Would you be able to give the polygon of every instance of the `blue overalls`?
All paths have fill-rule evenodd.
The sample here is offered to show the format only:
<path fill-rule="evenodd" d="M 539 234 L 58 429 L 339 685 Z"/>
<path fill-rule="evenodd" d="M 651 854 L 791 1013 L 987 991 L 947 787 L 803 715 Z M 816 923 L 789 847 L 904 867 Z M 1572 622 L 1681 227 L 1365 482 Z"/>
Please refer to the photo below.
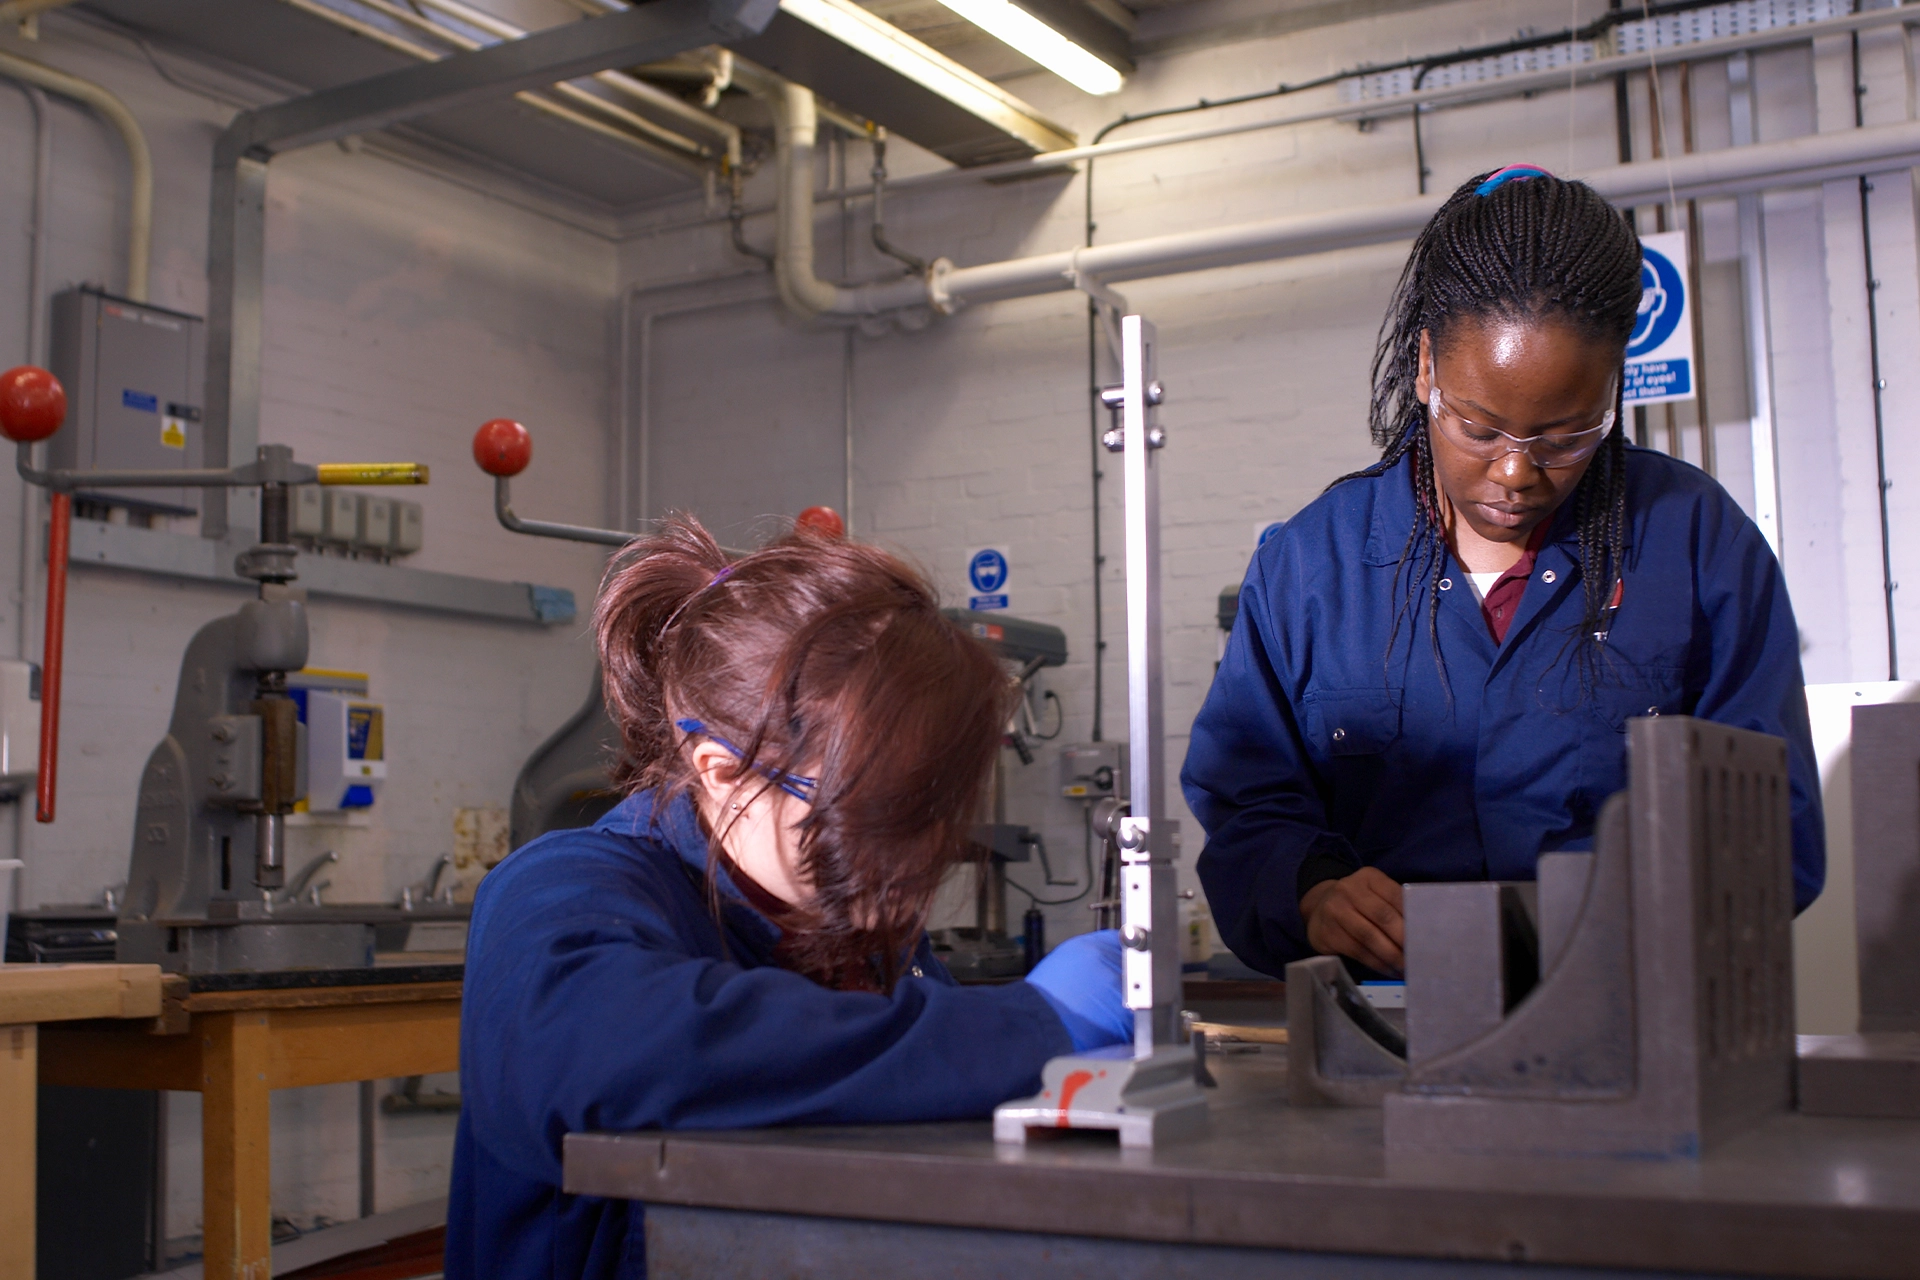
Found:
<path fill-rule="evenodd" d="M 1589 847 L 1600 803 L 1626 785 L 1624 725 L 1631 716 L 1685 714 L 1784 737 L 1791 774 L 1795 905 L 1804 910 L 1824 884 L 1824 833 L 1795 623 L 1780 566 L 1755 526 L 1712 477 L 1656 451 L 1627 449 L 1627 549 L 1619 606 L 1610 622 L 1596 677 L 1583 686 L 1577 659 L 1586 604 L 1572 501 L 1556 511 L 1504 643 L 1495 644 L 1464 569 L 1449 555 L 1438 580 L 1439 668 L 1428 623 L 1431 584 L 1407 597 L 1408 574 L 1399 566 L 1415 518 L 1409 458 L 1379 476 L 1346 480 L 1313 501 L 1254 554 L 1224 658 L 1195 725 L 1181 779 L 1186 799 L 1208 835 L 1197 867 L 1223 939 L 1249 966 L 1278 976 L 1286 963 L 1312 954 L 1298 905 L 1298 873 L 1310 855 L 1376 867 L 1400 882 L 1531 878 L 1540 852 Z"/>
<path fill-rule="evenodd" d="M 717 925 L 704 888 L 709 846 L 690 804 L 682 799 L 656 815 L 651 793 L 625 800 L 592 828 L 552 833 L 518 850 L 485 878 L 477 894 L 469 939 L 461 1024 L 461 1112 L 453 1163 L 446 1266 L 448 1280 L 644 1276 L 642 1216 L 639 1205 L 563 1193 L 561 1138 L 575 1131 L 921 1121 L 982 1117 L 1003 1100 L 1037 1092 L 1042 1064 L 1071 1050 L 1070 1037 L 1044 996 L 1028 984 L 960 988 L 922 940 L 912 962 L 922 976 L 903 977 L 891 996 L 828 989 L 771 963 L 779 932 L 722 881 Z"/>

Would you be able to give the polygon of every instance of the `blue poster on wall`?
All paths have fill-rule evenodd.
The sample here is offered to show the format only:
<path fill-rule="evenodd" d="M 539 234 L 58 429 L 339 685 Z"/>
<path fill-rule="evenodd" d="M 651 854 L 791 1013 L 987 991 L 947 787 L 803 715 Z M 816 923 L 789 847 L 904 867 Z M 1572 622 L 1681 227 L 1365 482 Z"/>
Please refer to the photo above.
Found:
<path fill-rule="evenodd" d="M 1690 400 L 1695 398 L 1692 305 L 1688 287 L 1687 233 L 1681 231 L 1642 235 L 1641 299 L 1635 326 L 1628 344 L 1622 396 L 1628 405 Z"/>
<path fill-rule="evenodd" d="M 1007 610 L 1010 606 L 1010 561 L 1005 548 L 987 547 L 970 550 L 967 560 L 967 578 L 970 589 L 967 608 L 978 611 Z"/>

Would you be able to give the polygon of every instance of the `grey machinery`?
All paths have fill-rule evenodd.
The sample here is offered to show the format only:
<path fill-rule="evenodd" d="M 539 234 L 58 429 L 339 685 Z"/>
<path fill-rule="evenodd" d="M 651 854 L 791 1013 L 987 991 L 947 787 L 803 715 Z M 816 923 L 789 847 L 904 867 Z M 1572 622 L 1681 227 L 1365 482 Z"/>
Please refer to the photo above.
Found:
<path fill-rule="evenodd" d="M 141 778 L 126 892 L 117 926 L 117 958 L 193 974 L 297 968 L 349 968 L 371 966 L 380 908 L 319 907 L 275 900 L 285 883 L 285 820 L 298 801 L 305 736 L 286 679 L 308 659 L 308 623 L 289 533 L 289 489 L 296 484 L 417 484 L 428 476 L 417 464 L 300 464 L 286 446 L 262 445 L 254 463 L 222 469 L 39 470 L 32 465 L 32 439 L 20 439 L 16 466 L 23 479 L 55 493 L 53 535 L 59 591 L 49 590 L 47 664 L 59 664 L 69 494 L 81 490 L 259 487 L 261 541 L 237 557 L 234 572 L 259 584 L 257 598 L 202 627 L 187 647 L 168 734 L 152 752 Z M 57 681 L 45 711 L 57 723 Z M 42 810 L 51 818 L 50 790 Z"/>

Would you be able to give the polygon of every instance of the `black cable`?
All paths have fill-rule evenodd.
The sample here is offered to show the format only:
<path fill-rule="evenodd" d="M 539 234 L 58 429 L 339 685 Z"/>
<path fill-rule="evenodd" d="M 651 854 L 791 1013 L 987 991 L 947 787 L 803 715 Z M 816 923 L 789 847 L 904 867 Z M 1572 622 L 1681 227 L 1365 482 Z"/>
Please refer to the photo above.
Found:
<path fill-rule="evenodd" d="M 1035 741 L 1051 741 L 1057 739 L 1064 729 L 1064 707 L 1059 697 L 1051 689 L 1042 691 L 1042 704 L 1049 702 L 1054 706 L 1056 726 L 1052 732 L 1043 734 L 1036 731 L 1029 736 Z"/>
<path fill-rule="evenodd" d="M 1044 899 L 1008 876 L 1005 880 L 1006 885 L 1027 896 L 1035 906 L 1060 906 L 1071 905 L 1085 899 L 1094 886 L 1091 843 L 1091 825 L 1088 821 L 1088 839 L 1083 851 L 1083 875 L 1079 892 L 1070 897 L 1057 899 Z M 1043 871 L 1048 885 L 1070 884 L 1075 882 L 1055 880 L 1050 869 L 1043 839 L 1035 832 L 1032 841 L 1038 848 Z"/>
<path fill-rule="evenodd" d="M 1868 177 L 1862 174 L 1858 179 L 1864 265 L 1867 288 L 1867 310 L 1880 526 L 1882 544 L 1883 588 L 1887 632 L 1889 680 L 1899 680 L 1899 672 L 1894 594 L 1897 585 L 1893 577 L 1885 440 L 1883 381 L 1878 329 L 1877 296 L 1880 285 L 1875 273 L 1870 212 L 1870 194 L 1874 187 Z M 1855 127 L 1864 127 L 1864 96 L 1867 89 L 1861 77 L 1859 36 L 1857 32 L 1851 36 Z"/>

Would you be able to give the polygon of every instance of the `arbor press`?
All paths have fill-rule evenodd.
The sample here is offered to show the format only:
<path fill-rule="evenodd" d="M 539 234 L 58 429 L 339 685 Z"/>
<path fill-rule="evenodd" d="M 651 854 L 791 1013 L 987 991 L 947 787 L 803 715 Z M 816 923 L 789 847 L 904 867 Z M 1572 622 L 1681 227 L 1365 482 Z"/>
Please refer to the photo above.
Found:
<path fill-rule="evenodd" d="M 51 492 L 38 811 L 40 822 L 54 821 L 66 577 L 72 494 L 76 488 L 260 488 L 260 541 L 236 557 L 235 573 L 258 584 L 258 597 L 202 627 L 186 648 L 168 733 L 150 755 L 140 781 L 127 888 L 118 924 L 118 959 L 191 974 L 297 968 L 352 968 L 372 965 L 376 914 L 391 908 L 318 907 L 275 902 L 273 893 L 285 884 L 285 821 L 300 798 L 305 735 L 286 678 L 308 660 L 309 631 L 303 593 L 295 589 L 297 552 L 288 533 L 291 486 L 425 484 L 428 468 L 415 463 L 301 464 L 286 445 L 261 445 L 255 461 L 233 468 L 106 471 L 39 470 L 32 465 L 32 446 L 56 433 L 65 417 L 65 392 L 49 372 L 24 366 L 0 375 L 0 432 L 18 445 L 17 469 L 24 480 Z"/>

